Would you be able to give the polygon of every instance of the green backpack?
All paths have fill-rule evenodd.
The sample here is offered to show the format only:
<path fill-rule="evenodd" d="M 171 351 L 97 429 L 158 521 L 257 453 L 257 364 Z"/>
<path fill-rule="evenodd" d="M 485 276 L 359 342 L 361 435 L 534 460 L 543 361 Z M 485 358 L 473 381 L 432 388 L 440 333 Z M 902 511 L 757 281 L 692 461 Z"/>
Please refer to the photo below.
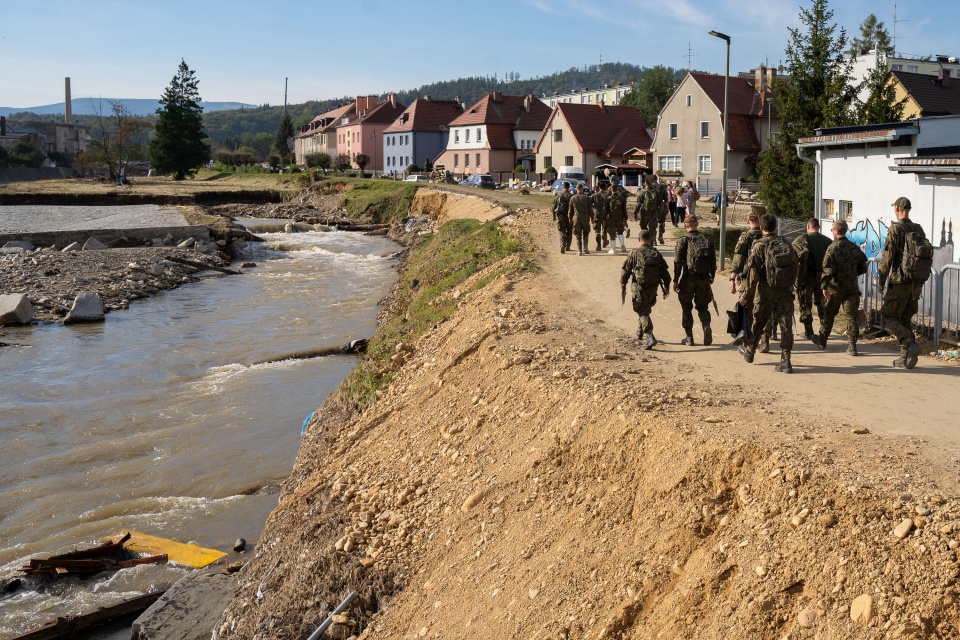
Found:
<path fill-rule="evenodd" d="M 643 287 L 659 283 L 660 281 L 660 269 L 659 256 L 652 250 L 650 251 L 638 250 L 638 259 L 634 267 L 633 275 L 634 281 L 638 286 Z"/>
<path fill-rule="evenodd" d="M 716 257 L 713 244 L 709 237 L 700 233 L 688 235 L 689 240 L 687 252 L 687 266 L 689 271 L 694 274 L 703 276 L 707 276 L 714 272 L 716 264 Z"/>
<path fill-rule="evenodd" d="M 765 264 L 768 287 L 776 288 L 784 288 L 795 285 L 799 271 L 798 258 L 795 250 L 787 241 L 780 237 L 776 237 L 766 242 Z"/>
<path fill-rule="evenodd" d="M 900 269 L 901 281 L 912 281 L 916 283 L 923 283 L 929 278 L 932 271 L 932 260 L 934 252 L 934 248 L 927 238 L 919 225 L 914 225 L 910 231 L 904 224 L 905 240 L 903 250 L 903 256 Z"/>
<path fill-rule="evenodd" d="M 660 197 L 658 191 L 652 187 L 648 187 L 642 191 L 642 201 L 641 206 L 642 210 L 647 211 L 654 212 L 658 211 Z"/>
<path fill-rule="evenodd" d="M 624 217 L 623 199 L 618 195 L 610 198 L 608 205 L 611 217 L 616 220 Z"/>

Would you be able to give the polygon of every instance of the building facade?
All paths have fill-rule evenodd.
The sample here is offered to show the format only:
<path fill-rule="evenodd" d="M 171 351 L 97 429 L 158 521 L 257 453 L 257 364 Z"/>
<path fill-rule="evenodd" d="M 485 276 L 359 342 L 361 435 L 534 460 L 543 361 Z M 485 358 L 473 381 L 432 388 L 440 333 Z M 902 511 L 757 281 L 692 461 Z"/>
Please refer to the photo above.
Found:
<path fill-rule="evenodd" d="M 294 136 L 294 153 L 297 164 L 305 164 L 307 155 L 313 153 L 327 153 L 333 160 L 337 153 L 337 140 L 336 127 L 341 124 L 345 118 L 349 119 L 360 111 L 364 112 L 379 103 L 377 96 L 363 96 L 345 104 L 339 105 L 335 108 L 319 115 L 306 125 L 302 126 L 300 131 Z"/>
<path fill-rule="evenodd" d="M 555 92 L 551 95 L 543 94 L 541 98 L 552 110 L 557 104 L 595 104 L 601 102 L 609 106 L 617 106 L 625 94 L 631 90 L 630 85 L 617 82 L 610 85 L 605 85 L 596 89 L 585 88 L 581 90 L 576 90 L 563 94 Z"/>
<path fill-rule="evenodd" d="M 960 115 L 960 79 L 954 79 L 944 71 L 936 75 L 928 75 L 898 71 L 891 71 L 889 81 L 894 87 L 897 101 L 906 100 L 903 115 L 904 119 L 950 115 Z"/>
<path fill-rule="evenodd" d="M 398 118 L 383 131 L 382 141 L 383 145 L 384 171 L 391 174 L 402 174 L 411 163 L 423 167 L 427 158 L 432 164 L 437 156 L 446 148 L 449 134 L 449 123 L 463 113 L 463 107 L 460 102 L 453 100 L 432 100 L 428 95 L 423 98 L 415 100 Z"/>
<path fill-rule="evenodd" d="M 922 59 L 918 57 L 892 54 L 888 55 L 882 51 L 871 50 L 850 58 L 852 65 L 851 81 L 856 85 L 862 83 L 876 67 L 883 67 L 888 71 L 900 71 L 931 76 L 938 76 L 942 70 L 948 78 L 957 78 L 960 73 L 960 61 L 957 57 L 940 55 L 933 56 L 928 59 Z M 869 96 L 869 90 L 864 89 L 859 98 L 864 102 Z"/>
<path fill-rule="evenodd" d="M 405 110 L 405 106 L 397 102 L 395 94 L 390 94 L 387 99 L 361 113 L 359 109 L 356 116 L 344 116 L 335 128 L 336 132 L 337 155 L 346 153 L 351 159 L 353 168 L 359 169 L 355 158 L 361 154 L 368 156 L 370 161 L 363 169 L 373 171 L 384 171 L 384 155 L 382 151 L 382 139 L 384 130 Z"/>

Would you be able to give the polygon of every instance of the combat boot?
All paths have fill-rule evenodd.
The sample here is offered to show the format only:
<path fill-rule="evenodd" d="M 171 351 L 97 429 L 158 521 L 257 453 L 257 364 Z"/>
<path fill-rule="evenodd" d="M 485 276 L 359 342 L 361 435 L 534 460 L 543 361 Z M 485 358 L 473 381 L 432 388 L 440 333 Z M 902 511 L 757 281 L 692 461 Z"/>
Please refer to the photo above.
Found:
<path fill-rule="evenodd" d="M 752 347 L 742 344 L 737 347 L 739 352 L 747 363 L 753 363 L 754 359 L 754 351 Z"/>
<path fill-rule="evenodd" d="M 915 340 L 909 344 L 907 355 L 903 358 L 905 368 L 910 369 L 914 368 L 917 364 L 920 350 L 920 346 Z"/>
<path fill-rule="evenodd" d="M 770 337 L 768 334 L 763 334 L 761 338 L 760 347 L 759 351 L 762 353 L 769 353 L 769 349 Z"/>
<path fill-rule="evenodd" d="M 708 324 L 703 326 L 703 332 L 704 336 L 703 343 L 706 346 L 710 346 L 712 343 L 712 331 L 711 326 Z"/>
<path fill-rule="evenodd" d="M 624 236 L 625 235 L 621 234 L 618 236 L 621 250 L 622 253 L 626 253 L 626 248 L 625 243 Z M 629 233 L 628 233 L 627 237 L 629 237 Z M 628 231 L 629 232 L 629 228 Z"/>
<path fill-rule="evenodd" d="M 905 361 L 903 357 L 899 357 L 892 362 L 892 366 L 895 368 L 906 368 Z"/>
<path fill-rule="evenodd" d="M 827 344 L 827 338 L 818 334 L 814 334 L 811 339 L 814 345 L 815 345 L 821 350 L 826 350 Z"/>
<path fill-rule="evenodd" d="M 580 238 L 577 239 L 578 251 L 578 253 L 581 257 L 583 254 L 583 247 L 582 242 Z"/>
<path fill-rule="evenodd" d="M 589 255 L 589 241 L 584 241 L 583 252 L 583 254 L 588 255 Z"/>
<path fill-rule="evenodd" d="M 565 244 L 561 243 L 560 251 L 562 255 L 563 254 L 567 251 L 566 250 Z"/>
<path fill-rule="evenodd" d="M 814 340 L 815 344 L 816 342 L 815 337 L 813 332 L 812 321 L 807 321 L 809 322 L 804 322 L 805 338 L 809 340 Z"/>
<path fill-rule="evenodd" d="M 789 351 L 783 351 L 781 357 L 781 361 L 775 368 L 776 372 L 789 373 L 793 372 L 791 361 L 791 355 Z"/>
<path fill-rule="evenodd" d="M 599 238 L 600 237 L 597 237 L 596 246 L 595 252 L 599 252 L 602 250 L 601 247 L 601 242 Z"/>
<path fill-rule="evenodd" d="M 630 236 L 630 229 L 628 225 L 627 224 L 625 232 L 625 235 L 628 239 Z M 622 238 L 623 236 L 621 234 L 621 244 L 622 242 Z"/>
<path fill-rule="evenodd" d="M 664 238 L 662 232 L 660 235 L 659 233 L 658 242 L 660 244 L 665 244 Z"/>
<path fill-rule="evenodd" d="M 642 347 L 645 350 L 649 350 L 653 348 L 658 342 L 652 333 L 647 335 Z"/>
<path fill-rule="evenodd" d="M 688 334 L 681 342 L 682 345 L 689 346 L 695 346 L 695 342 L 694 338 L 692 334 Z"/>
<path fill-rule="evenodd" d="M 850 342 L 847 348 L 846 353 L 851 356 L 857 356 L 858 354 L 857 347 L 855 342 Z"/>

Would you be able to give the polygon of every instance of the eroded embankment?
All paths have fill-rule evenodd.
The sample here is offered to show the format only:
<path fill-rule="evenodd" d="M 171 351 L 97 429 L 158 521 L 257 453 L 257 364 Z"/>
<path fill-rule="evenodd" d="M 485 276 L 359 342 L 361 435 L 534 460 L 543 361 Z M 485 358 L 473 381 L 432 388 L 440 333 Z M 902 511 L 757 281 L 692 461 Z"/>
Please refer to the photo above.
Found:
<path fill-rule="evenodd" d="M 495 263 L 435 299 L 456 305 L 449 319 L 399 351 L 379 399 L 358 415 L 331 397 L 308 425 L 296 466 L 263 533 L 257 556 L 242 571 L 238 594 L 216 628 L 220 638 L 303 638 L 352 589 L 361 595 L 349 618 L 339 618 L 331 637 L 394 638 L 742 638 L 957 637 L 957 556 L 960 504 L 924 477 L 922 463 L 908 451 L 894 451 L 880 438 L 849 435 L 849 428 L 778 415 L 774 406 L 732 385 L 726 392 L 679 383 L 655 358 L 634 350 L 634 342 L 556 308 L 548 276 Z M 474 285 L 499 272 L 484 288 Z"/>

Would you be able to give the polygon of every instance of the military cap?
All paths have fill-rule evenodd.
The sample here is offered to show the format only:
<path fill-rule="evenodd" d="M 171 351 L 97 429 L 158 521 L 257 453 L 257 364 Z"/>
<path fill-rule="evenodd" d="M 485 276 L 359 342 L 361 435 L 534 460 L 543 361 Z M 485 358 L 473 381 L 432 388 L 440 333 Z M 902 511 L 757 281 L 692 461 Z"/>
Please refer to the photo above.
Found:
<path fill-rule="evenodd" d="M 642 229 L 639 233 L 638 239 L 642 241 L 643 240 L 652 240 L 652 235 L 649 229 Z"/>
<path fill-rule="evenodd" d="M 890 206 L 894 206 L 904 210 L 908 210 L 911 209 L 911 203 L 909 199 L 905 197 L 900 197 Z"/>
<path fill-rule="evenodd" d="M 699 221 L 696 215 L 695 214 L 691 214 L 686 216 L 684 220 L 685 223 L 698 223 Z"/>
<path fill-rule="evenodd" d="M 748 215 L 748 221 L 754 221 L 759 222 L 760 216 L 756 211 L 752 210 L 751 211 Z"/>

